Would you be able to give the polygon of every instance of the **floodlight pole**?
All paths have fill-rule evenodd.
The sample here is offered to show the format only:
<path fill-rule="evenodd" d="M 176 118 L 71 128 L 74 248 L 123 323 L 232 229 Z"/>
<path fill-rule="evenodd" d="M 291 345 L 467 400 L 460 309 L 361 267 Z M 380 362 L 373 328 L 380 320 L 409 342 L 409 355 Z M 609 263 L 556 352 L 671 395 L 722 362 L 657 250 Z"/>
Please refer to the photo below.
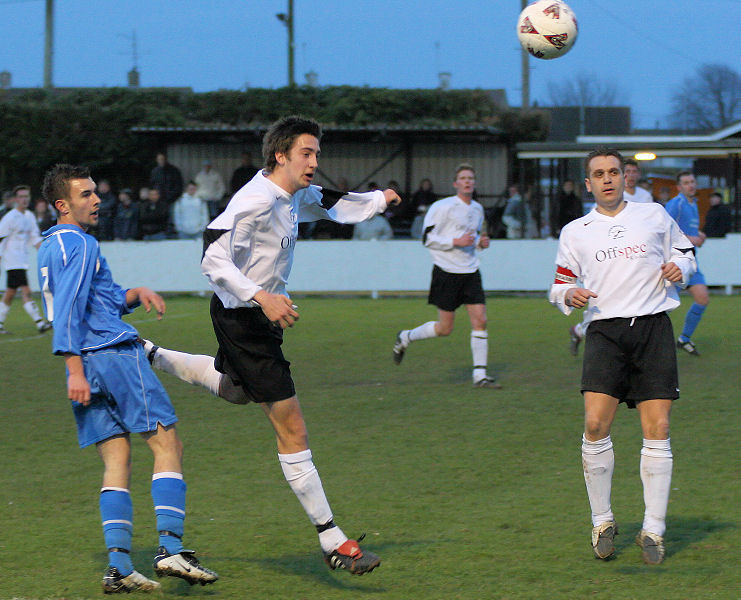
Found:
<path fill-rule="evenodd" d="M 44 73 L 44 89 L 53 89 L 53 47 L 54 11 L 53 0 L 46 0 L 45 29 Z"/>
<path fill-rule="evenodd" d="M 287 13 L 279 13 L 275 16 L 287 27 L 288 37 L 288 86 L 295 86 L 294 61 L 294 54 L 295 50 L 293 22 L 293 0 L 288 0 L 288 9 Z"/>
<path fill-rule="evenodd" d="M 522 87 L 521 85 L 522 93 L 522 109 L 524 110 L 529 108 L 530 83 L 529 62 L 529 53 L 523 47 L 521 50 L 521 69 Z M 521 11 L 527 6 L 527 0 L 521 0 Z"/>

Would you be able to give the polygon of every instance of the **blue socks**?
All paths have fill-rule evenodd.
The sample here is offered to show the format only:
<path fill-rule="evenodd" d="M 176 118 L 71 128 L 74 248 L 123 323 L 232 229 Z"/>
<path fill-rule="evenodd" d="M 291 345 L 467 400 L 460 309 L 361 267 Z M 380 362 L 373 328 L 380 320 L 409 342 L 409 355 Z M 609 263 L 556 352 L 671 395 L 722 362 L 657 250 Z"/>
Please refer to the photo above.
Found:
<path fill-rule="evenodd" d="M 103 487 L 101 491 L 99 502 L 103 528 L 104 539 L 109 552 L 109 563 L 111 567 L 116 567 L 123 576 L 127 576 L 133 572 L 133 565 L 129 554 L 133 530 L 133 510 L 131 498 L 128 490 L 121 488 Z"/>
<path fill-rule="evenodd" d="M 690 340 L 701 319 L 706 307 L 693 302 L 686 316 L 683 329 L 679 339 L 683 342 Z"/>
<path fill-rule="evenodd" d="M 169 472 L 154 473 L 152 478 L 151 493 L 155 510 L 157 529 L 159 533 L 159 544 L 165 548 L 170 554 L 177 554 L 183 550 L 182 539 L 184 531 L 186 484 L 181 473 Z"/>

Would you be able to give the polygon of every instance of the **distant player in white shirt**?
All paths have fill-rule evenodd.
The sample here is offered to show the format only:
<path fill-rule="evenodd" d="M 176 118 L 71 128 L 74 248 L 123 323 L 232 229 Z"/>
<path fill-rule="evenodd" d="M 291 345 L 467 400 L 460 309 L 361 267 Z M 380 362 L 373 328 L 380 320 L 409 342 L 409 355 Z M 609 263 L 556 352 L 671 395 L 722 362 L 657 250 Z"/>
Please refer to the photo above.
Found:
<path fill-rule="evenodd" d="M 622 156 L 615 150 L 599 149 L 589 154 L 585 163 L 586 187 L 594 196 L 597 205 L 588 214 L 569 223 L 560 233 L 555 282 L 550 289 L 550 302 L 567 315 L 574 309 L 586 308 L 588 327 L 586 338 L 581 386 L 585 407 L 585 428 L 582 440 L 582 455 L 584 474 L 592 515 L 592 547 L 596 558 L 609 559 L 614 553 L 614 537 L 618 530 L 611 506 L 611 490 L 614 456 L 610 432 L 619 403 L 638 409 L 644 438 L 640 462 L 640 473 L 643 484 L 645 507 L 643 526 L 636 539 L 646 564 L 660 564 L 664 557 L 664 535 L 673 461 L 669 436 L 669 420 L 673 400 L 679 397 L 677 366 L 672 324 L 667 313 L 680 305 L 675 284 L 685 284 L 697 268 L 692 245 L 660 204 L 644 204 L 624 201 Z"/>
<path fill-rule="evenodd" d="M 300 315 L 285 290 L 298 234 L 298 222 L 328 219 L 349 223 L 366 220 L 400 202 L 399 196 L 392 190 L 357 193 L 332 191 L 311 184 L 318 167 L 320 126 L 311 119 L 293 116 L 280 119 L 270 127 L 263 141 L 264 168 L 236 193 L 225 209 L 204 231 L 204 254 L 201 267 L 214 292 L 211 303 L 211 316 L 219 346 L 217 356 L 192 355 L 157 347 L 147 341 L 145 345 L 153 365 L 190 383 L 200 385 L 235 404 L 259 403 L 276 432 L 279 461 L 285 477 L 317 531 L 324 558 L 331 569 L 345 569 L 359 576 L 374 569 L 382 562 L 374 553 L 360 548 L 358 541 L 348 538 L 335 523 L 308 445 L 308 435 L 287 361 L 282 352 L 283 329 L 294 326 Z"/>
<path fill-rule="evenodd" d="M 638 162 L 634 159 L 628 158 L 624 160 L 624 171 L 625 189 L 623 195 L 624 200 L 633 202 L 648 203 L 653 203 L 653 198 L 649 192 L 637 184 L 640 178 L 640 168 Z M 572 355 L 577 355 L 579 346 L 585 335 L 588 323 L 586 318 L 569 329 L 570 343 L 570 350 Z"/>
<path fill-rule="evenodd" d="M 13 189 L 13 194 L 16 206 L 0 219 L 0 254 L 7 277 L 7 287 L 0 303 L 0 334 L 9 333 L 3 326 L 17 290 L 21 290 L 24 310 L 34 322 L 39 332 L 47 331 L 52 327 L 41 315 L 39 309 L 32 299 L 26 271 L 29 267 L 29 247 L 33 246 L 38 249 L 42 240 L 34 214 L 28 210 L 31 196 L 30 186 L 20 185 Z"/>
<path fill-rule="evenodd" d="M 423 243 L 429 249 L 434 264 L 428 302 L 438 307 L 438 320 L 427 322 L 413 329 L 402 330 L 398 333 L 393 349 L 394 363 L 400 364 L 409 345 L 413 342 L 440 336 L 448 336 L 453 330 L 456 309 L 462 305 L 466 306 L 471 325 L 471 348 L 473 360 L 472 382 L 476 388 L 502 388 L 495 378 L 487 375 L 488 349 L 487 316 L 477 250 L 488 248 L 490 241 L 487 235 L 481 232 L 483 224 L 483 208 L 473 197 L 475 186 L 475 171 L 471 165 L 463 164 L 457 167 L 453 184 L 458 194 L 433 202 L 425 216 L 423 230 Z"/>

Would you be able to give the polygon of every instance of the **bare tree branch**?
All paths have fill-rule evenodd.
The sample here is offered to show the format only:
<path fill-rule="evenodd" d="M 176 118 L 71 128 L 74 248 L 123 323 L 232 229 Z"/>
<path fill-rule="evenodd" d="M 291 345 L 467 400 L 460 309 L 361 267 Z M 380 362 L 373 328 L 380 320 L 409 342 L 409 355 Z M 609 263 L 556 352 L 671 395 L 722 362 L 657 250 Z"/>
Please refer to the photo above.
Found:
<path fill-rule="evenodd" d="M 685 130 L 707 130 L 718 129 L 741 119 L 741 75 L 726 65 L 720 64 L 704 64 L 698 68 L 694 76 L 685 78 L 680 89 L 676 91 L 672 97 L 672 111 L 670 117 L 675 127 Z"/>
<path fill-rule="evenodd" d="M 582 72 L 572 78 L 556 82 L 548 82 L 548 90 L 551 106 L 616 106 L 621 99 L 615 84 L 601 81 L 592 73 Z"/>

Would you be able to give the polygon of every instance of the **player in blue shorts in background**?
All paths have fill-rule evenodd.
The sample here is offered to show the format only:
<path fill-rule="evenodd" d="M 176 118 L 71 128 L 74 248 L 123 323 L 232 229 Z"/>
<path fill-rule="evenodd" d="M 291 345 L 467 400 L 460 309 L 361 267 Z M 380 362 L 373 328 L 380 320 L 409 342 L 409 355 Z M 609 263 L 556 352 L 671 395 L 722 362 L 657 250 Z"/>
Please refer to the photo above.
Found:
<path fill-rule="evenodd" d="M 99 501 L 104 537 L 108 550 L 109 567 L 103 579 L 104 593 L 156 590 L 160 585 L 135 571 L 130 556 L 133 525 L 133 509 L 130 494 L 131 457 L 130 432 L 140 433 L 152 450 L 154 461 L 151 491 L 159 534 L 159 550 L 153 562 L 156 574 L 180 577 L 192 584 L 209 584 L 219 579 L 216 573 L 200 565 L 192 550 L 183 550 L 186 486 L 182 473 L 182 445 L 175 428 L 177 418 L 166 392 L 151 369 L 136 330 L 120 318 L 142 303 L 148 313 L 153 307 L 161 319 L 166 304 L 157 293 L 145 287 L 125 290 L 115 283 L 96 239 L 86 233 L 86 229 L 97 224 L 100 201 L 95 192 L 96 186 L 86 168 L 59 164 L 46 173 L 43 188 L 44 197 L 59 213 L 58 224 L 46 231 L 38 256 L 39 278 L 45 310 L 49 321 L 54 323 L 53 352 L 64 357 L 67 370 L 67 389 L 77 424 L 79 445 L 83 447 L 95 444 L 105 467 Z"/>
<path fill-rule="evenodd" d="M 697 248 L 703 245 L 706 238 L 705 233 L 699 229 L 700 222 L 696 196 L 697 186 L 694 174 L 688 171 L 682 171 L 677 176 L 677 184 L 680 193 L 668 202 L 665 207 L 667 211 L 677 223 L 684 234 Z M 677 347 L 694 356 L 700 356 L 691 338 L 700 321 L 709 302 L 709 295 L 704 276 L 699 268 L 688 282 L 687 288 L 694 301 L 687 314 L 681 334 L 677 341 Z"/>

